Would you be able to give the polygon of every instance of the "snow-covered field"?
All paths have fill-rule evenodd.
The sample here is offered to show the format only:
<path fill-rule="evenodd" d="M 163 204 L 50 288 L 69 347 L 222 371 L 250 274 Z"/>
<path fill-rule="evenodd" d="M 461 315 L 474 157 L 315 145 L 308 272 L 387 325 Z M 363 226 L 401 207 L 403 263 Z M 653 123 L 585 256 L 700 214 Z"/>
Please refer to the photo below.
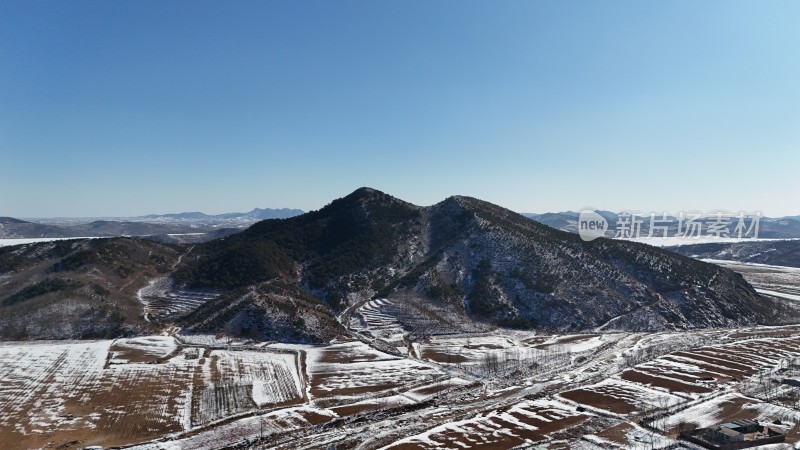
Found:
<path fill-rule="evenodd" d="M 167 434 L 186 431 L 199 424 L 262 407 L 301 402 L 303 385 L 294 354 L 263 351 L 225 351 L 179 346 L 171 336 L 150 336 L 115 341 L 11 343 L 0 344 L 0 441 L 5 443 L 2 448 L 37 448 L 47 445 L 57 446 L 72 442 L 106 446 L 147 441 Z"/>
<path fill-rule="evenodd" d="M 764 294 L 795 301 L 800 301 L 800 268 L 733 261 L 726 260 L 704 259 L 703 261 L 719 265 L 742 274 L 748 282 L 754 286 L 757 292 Z"/>
<path fill-rule="evenodd" d="M 0 431 L 4 442 L 14 442 L 14 448 L 36 448 L 46 443 L 61 444 L 75 440 L 86 440 L 101 445 L 110 445 L 139 439 L 144 440 L 183 429 L 188 422 L 193 366 L 180 354 L 164 364 L 125 363 L 122 359 L 110 364 L 114 356 L 112 340 L 99 342 L 8 344 L 0 344 Z"/>
<path fill-rule="evenodd" d="M 0 239 L 0 247 L 17 245 L 44 242 L 75 239 L 102 239 L 102 237 L 72 237 L 70 238 L 6 238 Z"/>
<path fill-rule="evenodd" d="M 552 401 L 538 400 L 534 401 L 522 401 L 507 407 L 479 413 L 473 417 L 437 426 L 417 435 L 405 438 L 383 448 L 386 449 L 405 449 L 414 448 L 423 449 L 446 448 L 510 448 L 529 443 L 545 440 L 550 434 L 581 423 L 588 418 L 588 415 L 578 413 L 571 406 Z"/>
<path fill-rule="evenodd" d="M 651 237 L 643 236 L 636 238 L 619 238 L 619 239 L 647 244 L 652 246 L 661 247 L 715 243 L 761 242 L 791 240 L 797 240 L 797 238 L 792 238 L 786 239 L 780 238 L 745 238 L 719 237 L 713 236 L 686 237 L 672 236 L 663 237 L 661 236 L 653 236 Z"/>
<path fill-rule="evenodd" d="M 785 377 L 800 376 L 800 327 L 752 327 L 745 329 L 692 332 L 547 335 L 505 330 L 469 335 L 432 337 L 409 345 L 409 353 L 402 357 L 384 353 L 359 340 L 343 340 L 322 346 L 231 342 L 210 336 L 147 336 L 114 340 L 70 342 L 0 343 L 0 449 L 107 447 L 129 445 L 141 450 L 171 449 L 211 449 L 235 445 L 278 449 L 325 448 L 333 444 L 363 449 L 458 448 L 508 448 L 541 444 L 547 448 L 668 448 L 680 429 L 739 419 L 757 419 L 787 433 L 787 442 L 800 441 L 800 389 L 779 382 Z"/>
<path fill-rule="evenodd" d="M 306 349 L 307 367 L 310 385 L 309 394 L 310 400 L 313 404 L 328 405 L 337 405 L 382 397 L 429 384 L 445 376 L 444 371 L 433 366 L 413 359 L 397 357 L 380 352 L 359 341 L 352 341 L 322 347 Z"/>

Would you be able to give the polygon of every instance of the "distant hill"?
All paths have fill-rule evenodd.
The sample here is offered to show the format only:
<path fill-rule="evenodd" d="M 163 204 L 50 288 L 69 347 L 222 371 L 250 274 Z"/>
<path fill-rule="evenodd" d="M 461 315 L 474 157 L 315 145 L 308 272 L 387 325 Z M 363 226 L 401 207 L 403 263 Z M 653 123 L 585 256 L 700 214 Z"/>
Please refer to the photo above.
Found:
<path fill-rule="evenodd" d="M 216 230 L 212 227 L 164 223 L 152 223 L 136 221 L 106 220 L 98 220 L 90 222 L 71 225 L 53 225 L 37 223 L 26 221 L 17 221 L 0 224 L 0 238 L 5 239 L 95 237 L 137 236 L 147 236 L 194 233 L 193 234 L 210 232 Z"/>
<path fill-rule="evenodd" d="M 289 218 L 302 214 L 302 210 L 285 208 L 279 209 L 262 209 L 256 208 L 246 213 L 230 213 L 215 215 L 210 215 L 200 212 L 190 212 L 136 217 L 89 219 L 39 219 L 27 221 L 8 217 L 0 218 L 0 239 L 94 237 L 135 236 L 143 236 L 162 242 L 195 243 L 226 236 L 239 231 L 261 220 Z"/>
<path fill-rule="evenodd" d="M 761 217 L 759 224 L 758 238 L 778 239 L 800 238 L 800 216 L 788 216 L 779 218 Z M 578 232 L 577 224 L 579 213 L 570 211 L 555 213 L 523 213 L 523 215 L 535 221 L 563 231 L 574 233 Z M 606 233 L 606 237 L 612 237 L 620 214 L 609 211 L 597 211 L 609 222 L 610 230 Z M 674 235 L 677 231 L 678 218 L 671 216 L 666 216 L 671 222 L 669 230 L 669 235 Z M 650 217 L 645 217 L 641 226 L 641 232 L 646 235 L 649 230 L 650 224 Z M 712 219 L 700 219 L 706 226 Z M 662 231 L 656 229 L 656 236 L 662 236 Z M 662 216 L 656 216 L 656 220 L 661 220 Z"/>
<path fill-rule="evenodd" d="M 184 220 L 188 219 L 193 220 L 206 219 L 212 217 L 202 212 L 186 212 L 182 213 L 174 213 L 159 215 L 153 214 L 140 217 L 143 219 L 163 219 Z"/>
<path fill-rule="evenodd" d="M 60 238 L 73 236 L 70 231 L 59 226 L 37 223 L 8 217 L 0 218 L 0 238 L 4 239 L 25 238 Z"/>
<path fill-rule="evenodd" d="M 771 241 L 749 241 L 734 243 L 714 243 L 687 245 L 669 247 L 666 249 L 688 256 L 703 259 L 725 260 L 781 266 L 796 267 L 800 268 L 800 240 L 775 240 Z"/>
<path fill-rule="evenodd" d="M 288 218 L 303 214 L 303 210 L 284 208 L 277 209 L 267 208 L 264 209 L 256 208 L 248 212 L 239 212 L 211 215 L 200 212 L 187 212 L 174 214 L 152 215 L 144 216 L 136 220 L 161 221 L 198 221 L 206 223 L 218 221 L 222 221 L 229 222 L 233 221 L 246 222 L 252 222 L 269 219 L 281 219 Z"/>
<path fill-rule="evenodd" d="M 9 217 L 0 217 L 0 225 L 13 224 L 20 224 L 31 223 L 26 221 Z"/>

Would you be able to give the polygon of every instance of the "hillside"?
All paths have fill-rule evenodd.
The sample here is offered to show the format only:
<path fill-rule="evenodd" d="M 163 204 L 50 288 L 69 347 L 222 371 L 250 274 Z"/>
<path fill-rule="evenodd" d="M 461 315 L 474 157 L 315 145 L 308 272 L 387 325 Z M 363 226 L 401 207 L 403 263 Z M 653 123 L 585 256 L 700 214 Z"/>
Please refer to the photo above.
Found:
<path fill-rule="evenodd" d="M 440 331 L 470 330 L 473 322 L 512 327 L 563 330 L 609 329 L 650 330 L 729 326 L 797 320 L 797 312 L 780 302 L 759 296 L 741 277 L 725 269 L 645 245 L 601 239 L 588 243 L 571 234 L 544 226 L 503 208 L 469 197 L 452 197 L 430 207 L 419 207 L 368 188 L 362 188 L 322 209 L 285 220 L 266 220 L 230 237 L 200 245 L 173 275 L 178 284 L 191 288 L 209 288 L 232 291 L 272 280 L 300 286 L 346 317 L 352 306 L 376 296 L 389 298 L 405 310 L 403 326 L 413 331 L 423 323 L 429 332 L 431 322 L 441 324 Z"/>
<path fill-rule="evenodd" d="M 115 337 L 152 331 L 157 329 L 143 320 L 141 304 L 136 297 L 137 291 L 153 278 L 168 273 L 184 249 L 131 238 L 109 238 L 111 239 L 66 240 L 0 248 L 0 339 L 66 339 Z"/>

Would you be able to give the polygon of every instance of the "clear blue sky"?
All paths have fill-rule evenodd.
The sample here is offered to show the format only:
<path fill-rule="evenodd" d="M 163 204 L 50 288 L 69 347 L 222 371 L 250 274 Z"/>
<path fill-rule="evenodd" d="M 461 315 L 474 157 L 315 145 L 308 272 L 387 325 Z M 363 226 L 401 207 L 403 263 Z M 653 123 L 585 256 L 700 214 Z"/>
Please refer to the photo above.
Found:
<path fill-rule="evenodd" d="M 371 186 L 417 204 L 432 204 L 452 194 L 476 196 L 522 212 L 560 211 L 590 205 L 607 209 L 667 210 L 758 209 L 770 215 L 800 214 L 800 2 L 794 1 L 354 1 L 80 1 L 0 0 L 0 214 L 21 217 L 130 215 L 198 210 L 214 213 L 272 207 L 315 209 L 361 186 Z"/>

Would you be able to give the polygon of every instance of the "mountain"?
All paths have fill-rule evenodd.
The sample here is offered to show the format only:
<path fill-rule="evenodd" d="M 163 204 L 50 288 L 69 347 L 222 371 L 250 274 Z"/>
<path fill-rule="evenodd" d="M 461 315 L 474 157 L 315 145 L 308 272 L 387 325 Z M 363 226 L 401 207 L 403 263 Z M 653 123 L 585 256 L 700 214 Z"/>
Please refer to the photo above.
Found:
<path fill-rule="evenodd" d="M 762 219 L 761 233 L 759 233 L 759 237 L 768 238 L 784 239 L 791 238 L 800 238 L 800 217 L 796 216 L 791 217 L 773 218 L 766 218 Z"/>
<path fill-rule="evenodd" d="M 401 310 L 398 318 L 408 330 L 461 331 L 479 324 L 567 331 L 595 329 L 653 330 L 727 326 L 797 320 L 797 312 L 786 304 L 759 296 L 740 276 L 722 268 L 642 244 L 603 239 L 584 243 L 578 236 L 541 225 L 509 210 L 470 197 L 452 197 L 430 207 L 418 207 L 370 188 L 363 188 L 316 211 L 285 220 L 265 220 L 236 235 L 199 245 L 173 275 L 178 286 L 234 292 L 279 283 L 312 294 L 345 320 L 352 306 L 374 297 L 387 297 Z M 236 296 L 216 308 L 230 307 Z M 231 323 L 219 320 L 217 324 L 223 328 Z M 191 321 L 183 323 L 189 330 L 194 326 Z"/>
<path fill-rule="evenodd" d="M 408 332 L 418 336 L 486 330 L 497 326 L 562 332 L 584 330 L 665 330 L 798 322 L 798 308 L 778 298 L 761 296 L 739 275 L 720 267 L 647 245 L 604 238 L 585 243 L 577 235 L 548 227 L 508 210 L 474 198 L 455 196 L 429 207 L 416 206 L 373 189 L 361 188 L 321 209 L 287 219 L 264 219 L 243 231 L 200 244 L 168 244 L 133 238 L 85 239 L 39 243 L 0 248 L 0 339 L 40 339 L 109 337 L 143 333 L 177 325 L 186 333 L 210 333 L 289 342 L 325 342 L 350 332 L 342 325 L 358 318 L 353 312 L 371 298 L 386 298 L 389 304 L 388 313 Z"/>

